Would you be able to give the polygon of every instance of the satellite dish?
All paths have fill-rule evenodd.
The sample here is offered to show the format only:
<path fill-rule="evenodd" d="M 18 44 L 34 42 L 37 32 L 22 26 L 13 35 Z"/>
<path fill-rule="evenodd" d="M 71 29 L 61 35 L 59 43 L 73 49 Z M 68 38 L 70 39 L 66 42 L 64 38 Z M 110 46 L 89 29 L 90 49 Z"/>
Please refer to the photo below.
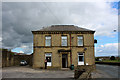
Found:
<path fill-rule="evenodd" d="M 88 50 L 86 49 L 88 48 L 84 48 L 84 51 Z"/>

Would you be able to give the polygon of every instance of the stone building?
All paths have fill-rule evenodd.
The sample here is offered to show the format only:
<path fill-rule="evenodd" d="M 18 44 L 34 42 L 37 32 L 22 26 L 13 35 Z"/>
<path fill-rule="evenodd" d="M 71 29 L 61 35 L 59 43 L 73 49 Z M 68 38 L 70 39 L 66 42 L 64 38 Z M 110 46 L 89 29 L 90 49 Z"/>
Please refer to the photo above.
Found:
<path fill-rule="evenodd" d="M 15 65 L 14 64 L 14 53 L 12 52 L 7 49 L 0 49 L 1 54 L 0 52 L 2 60 L 2 67 L 7 67 Z"/>
<path fill-rule="evenodd" d="M 32 31 L 34 39 L 32 40 L 34 41 L 33 44 L 34 49 L 33 52 L 33 68 L 45 68 L 45 64 L 44 62 L 46 58 L 47 62 L 47 67 L 50 68 L 60 68 L 58 69 L 65 68 L 70 68 L 71 64 L 73 64 L 76 69 L 77 66 L 84 65 L 93 65 L 95 64 L 94 49 L 94 31 L 87 29 L 79 27 L 72 25 L 52 25 L 52 26 L 44 28 L 40 30 L 36 31 Z"/>

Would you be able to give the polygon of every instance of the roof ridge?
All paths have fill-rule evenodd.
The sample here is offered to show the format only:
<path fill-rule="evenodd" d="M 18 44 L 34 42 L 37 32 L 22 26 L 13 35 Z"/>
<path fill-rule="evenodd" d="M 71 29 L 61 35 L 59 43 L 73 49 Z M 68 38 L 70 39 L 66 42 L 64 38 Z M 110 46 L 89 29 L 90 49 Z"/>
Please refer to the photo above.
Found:
<path fill-rule="evenodd" d="M 44 27 L 41 29 L 36 31 L 94 31 L 89 29 L 88 29 L 77 26 L 71 25 L 52 25 L 50 26 Z"/>
<path fill-rule="evenodd" d="M 93 30 L 80 27 L 76 26 L 79 28 L 89 30 L 93 31 Z"/>

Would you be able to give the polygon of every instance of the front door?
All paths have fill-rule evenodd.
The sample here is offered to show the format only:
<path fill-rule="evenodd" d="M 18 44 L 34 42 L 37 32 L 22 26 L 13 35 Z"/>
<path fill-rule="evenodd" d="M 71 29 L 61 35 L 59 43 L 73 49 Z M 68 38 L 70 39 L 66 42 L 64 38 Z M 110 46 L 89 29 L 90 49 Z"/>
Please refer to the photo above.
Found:
<path fill-rule="evenodd" d="M 67 54 L 62 54 L 62 68 L 67 68 Z"/>

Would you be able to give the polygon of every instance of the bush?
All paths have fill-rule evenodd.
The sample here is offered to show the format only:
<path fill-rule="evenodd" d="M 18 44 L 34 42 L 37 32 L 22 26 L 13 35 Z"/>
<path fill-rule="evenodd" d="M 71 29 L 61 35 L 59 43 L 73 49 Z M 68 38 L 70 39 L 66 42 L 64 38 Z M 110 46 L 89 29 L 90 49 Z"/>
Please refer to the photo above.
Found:
<path fill-rule="evenodd" d="M 111 56 L 110 59 L 111 60 L 115 60 L 115 56 Z"/>
<path fill-rule="evenodd" d="M 99 61 L 99 57 L 98 59 L 96 56 L 95 61 Z"/>

